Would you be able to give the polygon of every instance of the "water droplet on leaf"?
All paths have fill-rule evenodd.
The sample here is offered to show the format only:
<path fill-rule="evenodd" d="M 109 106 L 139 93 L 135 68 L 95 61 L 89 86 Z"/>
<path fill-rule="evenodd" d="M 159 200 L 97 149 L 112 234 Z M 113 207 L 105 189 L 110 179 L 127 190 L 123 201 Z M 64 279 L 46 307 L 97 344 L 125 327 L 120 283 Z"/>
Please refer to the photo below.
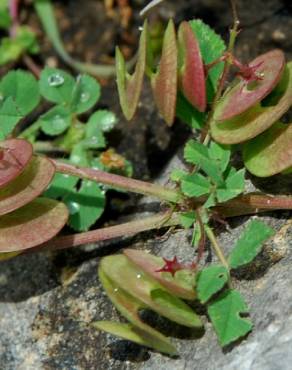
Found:
<path fill-rule="evenodd" d="M 70 215 L 73 215 L 79 212 L 80 210 L 80 205 L 78 203 L 74 202 L 69 202 L 66 204 L 69 210 Z"/>
<path fill-rule="evenodd" d="M 48 77 L 48 82 L 51 87 L 57 87 L 61 86 L 64 82 L 64 77 L 59 74 L 54 74 Z"/>
<path fill-rule="evenodd" d="M 88 102 L 90 98 L 90 94 L 86 92 L 83 92 L 80 97 L 80 101 L 83 103 L 84 103 Z"/>
<path fill-rule="evenodd" d="M 143 276 L 141 274 L 137 274 L 136 278 L 137 277 L 139 279 Z"/>

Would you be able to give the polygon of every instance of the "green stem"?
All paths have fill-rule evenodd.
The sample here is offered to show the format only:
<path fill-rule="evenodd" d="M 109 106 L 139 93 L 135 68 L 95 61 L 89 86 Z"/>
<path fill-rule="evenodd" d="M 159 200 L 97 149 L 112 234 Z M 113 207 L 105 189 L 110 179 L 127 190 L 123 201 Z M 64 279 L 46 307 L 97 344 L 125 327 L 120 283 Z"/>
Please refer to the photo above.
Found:
<path fill-rule="evenodd" d="M 211 243 L 212 247 L 223 266 L 225 266 L 228 271 L 229 271 L 229 265 L 218 242 L 214 234 L 212 229 L 209 226 L 205 225 L 205 230 L 208 237 Z"/>
<path fill-rule="evenodd" d="M 140 194 L 154 196 L 159 198 L 162 200 L 173 203 L 178 203 L 182 201 L 183 197 L 181 193 L 176 190 L 170 189 L 166 187 L 155 184 L 150 183 L 125 177 L 90 168 L 80 167 L 70 164 L 59 162 L 56 160 L 52 159 L 56 167 L 56 171 L 85 179 L 91 180 L 103 184 L 128 191 L 133 192 Z"/>
<path fill-rule="evenodd" d="M 103 241 L 120 237 L 133 235 L 137 233 L 153 229 L 158 229 L 164 227 L 179 225 L 179 219 L 176 213 L 165 212 L 156 215 L 125 223 L 117 225 L 81 233 L 57 237 L 41 245 L 40 248 L 35 248 L 36 251 L 46 249 L 50 250 L 63 249 L 79 246 L 83 244 L 93 243 Z"/>

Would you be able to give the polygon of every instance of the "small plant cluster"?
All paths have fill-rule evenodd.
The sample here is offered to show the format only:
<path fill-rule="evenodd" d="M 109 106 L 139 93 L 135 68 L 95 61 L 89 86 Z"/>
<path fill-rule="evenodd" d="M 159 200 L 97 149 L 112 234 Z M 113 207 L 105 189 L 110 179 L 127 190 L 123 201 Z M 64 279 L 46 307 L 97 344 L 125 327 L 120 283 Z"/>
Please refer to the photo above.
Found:
<path fill-rule="evenodd" d="M 99 277 L 110 299 L 130 324 L 123 324 L 104 321 L 95 323 L 97 328 L 171 355 L 176 354 L 176 349 L 166 337 L 142 321 L 140 311 L 150 309 L 181 325 L 197 329 L 203 327 L 200 318 L 184 301 L 195 300 L 206 306 L 208 315 L 214 327 L 221 345 L 225 346 L 245 336 L 253 328 L 250 319 L 243 316 L 249 312 L 241 293 L 232 287 L 233 274 L 235 270 L 251 263 L 261 250 L 264 244 L 275 232 L 261 221 L 252 220 L 236 243 L 229 257 L 225 257 L 210 226 L 210 221 L 242 214 L 256 213 L 261 209 L 276 209 L 282 201 L 287 201 L 286 207 L 291 209 L 291 197 L 276 197 L 260 193 L 243 194 L 245 190 L 245 168 L 237 169 L 231 165 L 232 155 L 235 150 L 241 150 L 244 163 L 249 172 L 260 177 L 267 177 L 281 172 L 288 173 L 292 166 L 291 143 L 292 135 L 291 124 L 282 123 L 280 119 L 292 104 L 291 63 L 286 64 L 283 51 L 274 50 L 260 56 L 248 64 L 243 64 L 233 56 L 233 47 L 237 33 L 238 22 L 236 20 L 230 35 L 230 42 L 227 48 L 220 37 L 200 20 L 180 23 L 176 37 L 173 21 L 169 21 L 164 37 L 159 65 L 156 69 L 148 38 L 147 20 L 141 34 L 137 62 L 134 73 L 130 75 L 126 70 L 124 58 L 118 48 L 116 55 L 117 80 L 121 106 L 126 118 L 131 119 L 135 114 L 141 93 L 144 73 L 150 78 L 154 100 L 162 117 L 169 125 L 173 124 L 176 115 L 195 129 L 201 129 L 201 139 L 188 141 L 184 149 L 184 157 L 189 166 L 189 170 L 174 170 L 170 176 L 182 196 L 174 201 L 176 205 L 168 220 L 176 217 L 184 228 L 193 228 L 192 245 L 197 248 L 197 259 L 188 265 L 181 264 L 177 258 L 163 259 L 141 251 L 126 250 L 120 255 L 104 257 L 99 268 Z M 208 238 L 220 262 L 203 268 L 198 267 Z M 236 78 L 222 93 L 230 67 L 237 68 Z"/>
<path fill-rule="evenodd" d="M 177 116 L 199 132 L 199 139 L 187 141 L 184 150 L 184 157 L 188 166 L 186 170 L 176 170 L 171 173 L 172 187 L 148 183 L 130 178 L 131 167 L 125 159 L 107 147 L 105 133 L 112 129 L 116 122 L 115 115 L 105 110 L 91 111 L 100 96 L 100 85 L 89 75 L 81 75 L 75 79 L 64 71 L 48 68 L 43 69 L 38 82 L 30 73 L 18 70 L 9 72 L 0 82 L 0 229 L 0 245 L 1 259 L 10 258 L 17 254 L 32 251 L 67 248 L 159 228 L 179 225 L 193 230 L 192 244 L 197 250 L 196 259 L 185 266 L 175 256 L 171 259 L 164 259 L 139 251 L 125 250 L 123 254 L 103 258 L 99 268 L 100 279 L 111 300 L 130 323 L 97 322 L 95 327 L 169 354 L 175 354 L 176 350 L 167 338 L 141 320 L 140 310 L 151 309 L 173 321 L 192 328 L 202 328 L 201 318 L 185 301 L 197 300 L 206 307 L 221 345 L 225 346 L 246 335 L 252 328 L 251 320 L 241 316 L 247 314 L 248 309 L 241 294 L 233 288 L 234 270 L 252 262 L 275 231 L 258 220 L 251 221 L 235 245 L 229 256 L 225 257 L 211 226 L 213 221 L 221 221 L 227 217 L 257 213 L 267 210 L 292 209 L 292 196 L 277 196 L 257 192 L 245 193 L 245 168 L 235 168 L 232 164 L 233 152 L 241 151 L 245 166 L 250 173 L 262 177 L 290 171 L 292 164 L 291 145 L 292 125 L 281 122 L 281 118 L 292 104 L 292 63 L 287 63 L 281 50 L 274 50 L 260 56 L 245 66 L 232 55 L 238 26 L 236 18 L 227 48 L 219 36 L 200 20 L 180 23 L 176 36 L 174 24 L 170 21 L 165 32 L 158 68 L 150 46 L 146 20 L 141 35 L 136 66 L 132 76 L 127 72 L 125 61 L 118 48 L 116 58 L 117 81 L 122 110 L 129 120 L 137 109 L 145 73 L 150 78 L 154 99 L 160 113 L 169 126 Z M 104 190 L 108 187 L 157 197 L 163 205 L 163 211 L 149 217 L 95 230 L 86 231 L 101 215 L 105 202 Z M 62 55 L 62 47 L 48 0 L 35 2 L 47 31 Z M 42 96 L 51 107 L 23 130 L 23 122 L 39 105 Z M 202 268 L 202 257 L 208 239 L 218 258 L 218 263 Z M 57 235 L 68 221 L 71 227 L 82 232 L 70 235 Z M 223 91 L 230 67 L 236 68 L 237 78 Z M 57 159 L 35 154 L 34 149 L 44 152 L 61 153 L 65 158 Z"/>

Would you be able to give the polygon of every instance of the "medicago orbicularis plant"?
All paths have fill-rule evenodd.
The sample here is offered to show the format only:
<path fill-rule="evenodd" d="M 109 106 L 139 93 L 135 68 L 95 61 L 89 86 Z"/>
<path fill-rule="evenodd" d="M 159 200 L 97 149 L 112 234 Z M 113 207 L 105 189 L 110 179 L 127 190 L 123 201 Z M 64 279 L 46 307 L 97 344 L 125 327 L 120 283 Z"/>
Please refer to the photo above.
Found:
<path fill-rule="evenodd" d="M 1 100 L 0 109 L 2 140 L 1 144 L 0 219 L 0 250 L 4 259 L 28 251 L 67 248 L 157 228 L 180 225 L 193 230 L 192 244 L 197 248 L 197 258 L 185 266 L 174 257 L 165 260 L 139 251 L 127 250 L 121 255 L 105 257 L 100 264 L 99 276 L 111 300 L 128 320 L 129 324 L 102 322 L 96 323 L 96 327 L 170 354 L 177 352 L 169 339 L 143 322 L 139 315 L 141 309 L 149 308 L 180 324 L 194 328 L 202 327 L 200 316 L 184 301 L 197 299 L 205 305 L 220 342 L 224 346 L 244 336 L 251 330 L 252 324 L 248 318 L 241 316 L 249 311 L 243 297 L 232 286 L 233 270 L 250 263 L 261 250 L 263 245 L 275 232 L 260 221 L 251 221 L 229 256 L 224 256 L 211 227 L 210 221 L 245 214 L 257 213 L 263 210 L 292 209 L 291 196 L 276 196 L 260 193 L 245 193 L 245 170 L 232 167 L 233 144 L 241 144 L 246 167 L 256 175 L 265 176 L 291 168 L 291 141 L 287 140 L 291 126 L 278 121 L 292 104 L 290 63 L 286 64 L 283 52 L 276 50 L 263 55 L 247 65 L 242 64 L 233 56 L 233 44 L 236 34 L 236 26 L 231 32 L 231 41 L 227 49 L 219 36 L 201 21 L 182 22 L 177 33 L 171 20 L 165 34 L 159 66 L 148 47 L 147 22 L 143 28 L 136 67 L 133 75 L 127 74 L 122 54 L 117 49 L 117 79 L 122 109 L 129 120 L 133 116 L 139 101 L 144 73 L 149 76 L 158 110 L 170 126 L 173 122 L 176 114 L 194 128 L 201 129 L 200 140 L 189 140 L 184 149 L 184 156 L 190 170 L 174 170 L 170 177 L 175 186 L 169 187 L 148 183 L 103 171 L 107 164 L 116 164 L 115 172 L 128 172 L 126 162 L 106 151 L 104 133 L 114 125 L 116 119 L 108 112 L 99 111 L 92 113 L 86 123 L 78 117 L 92 108 L 99 97 L 99 85 L 91 77 L 84 75 L 76 79 L 60 70 L 44 69 L 38 84 L 29 74 L 19 71 L 8 74 L 0 83 Z M 163 202 L 163 211 L 147 218 L 71 235 L 56 235 L 63 227 L 71 213 L 70 225 L 80 230 L 88 229 L 104 208 L 105 196 L 99 184 L 142 194 L 155 196 Z M 41 95 L 54 105 L 23 132 L 19 124 L 39 103 Z M 75 223 L 82 218 L 82 211 L 76 218 L 76 201 L 72 200 L 71 191 L 95 208 L 82 224 Z M 208 238 L 219 260 L 217 264 L 200 269 L 200 261 Z M 61 150 L 66 156 L 66 162 L 36 154 L 32 145 L 47 151 Z M 233 66 L 237 69 L 237 79 L 222 93 L 228 70 Z M 55 140 L 44 145 L 39 139 L 41 131 Z M 98 199 L 97 204 L 90 204 L 93 197 Z M 79 177 L 83 181 L 76 187 Z M 53 177 L 56 173 L 64 178 Z"/>
<path fill-rule="evenodd" d="M 193 245 L 197 247 L 197 260 L 185 266 L 176 259 L 163 259 L 141 251 L 125 250 L 123 254 L 103 258 L 99 268 L 99 277 L 109 297 L 118 309 L 128 320 L 129 324 L 116 323 L 104 321 L 95 324 L 97 328 L 172 355 L 177 351 L 169 339 L 143 322 L 139 314 L 141 310 L 150 309 L 179 324 L 196 329 L 203 327 L 200 318 L 184 301 L 196 299 L 207 308 L 207 312 L 216 332 L 221 345 L 225 346 L 246 335 L 253 328 L 250 319 L 244 316 L 248 313 L 248 308 L 241 294 L 232 287 L 233 271 L 252 262 L 261 250 L 264 244 L 275 232 L 261 221 L 252 220 L 236 243 L 229 256 L 225 257 L 209 225 L 210 219 L 258 212 L 263 205 L 271 205 L 276 197 L 257 193 L 241 195 L 245 189 L 245 169 L 236 169 L 230 165 L 234 144 L 241 144 L 245 166 L 252 173 L 261 177 L 270 176 L 289 169 L 292 165 L 292 125 L 281 123 L 280 119 L 292 104 L 292 63 L 286 63 L 282 50 L 274 50 L 260 56 L 248 64 L 242 64 L 233 54 L 233 45 L 237 30 L 236 22 L 231 34 L 230 43 L 227 49 L 220 37 L 200 20 L 180 23 L 176 36 L 174 25 L 170 20 L 165 32 L 160 61 L 156 68 L 148 41 L 148 26 L 146 20 L 141 34 L 136 68 L 132 76 L 126 72 L 124 58 L 117 47 L 117 81 L 122 109 L 127 119 L 131 119 L 137 109 L 145 73 L 150 79 L 154 100 L 161 115 L 169 126 L 173 123 L 176 115 L 196 129 L 201 129 L 201 140 L 190 140 L 184 148 L 184 158 L 190 165 L 190 171 L 174 170 L 170 176 L 180 189 L 184 200 L 178 203 L 177 210 L 184 211 L 177 216 L 184 227 L 193 229 Z M 199 263 L 208 237 L 220 262 L 201 269 Z M 237 69 L 236 78 L 222 94 L 228 71 L 232 67 Z M 291 199 L 287 196 L 276 200 L 281 201 Z M 255 207 L 255 200 L 260 208 Z"/>

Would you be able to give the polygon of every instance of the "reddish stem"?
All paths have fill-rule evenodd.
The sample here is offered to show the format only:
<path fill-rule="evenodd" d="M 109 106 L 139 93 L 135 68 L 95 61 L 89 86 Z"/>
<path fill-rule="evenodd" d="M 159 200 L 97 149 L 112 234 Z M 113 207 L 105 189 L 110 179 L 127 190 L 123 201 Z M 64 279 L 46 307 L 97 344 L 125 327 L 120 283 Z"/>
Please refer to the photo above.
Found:
<path fill-rule="evenodd" d="M 41 249 L 41 250 L 48 249 L 50 250 L 63 249 L 79 246 L 83 244 L 93 243 L 125 236 L 129 236 L 141 232 L 153 229 L 158 229 L 162 227 L 172 226 L 179 224 L 179 219 L 176 214 L 171 214 L 167 212 L 144 218 L 113 226 L 103 228 L 82 233 L 63 236 L 56 237 L 53 239 L 37 247 L 30 250 L 32 252 Z"/>
<path fill-rule="evenodd" d="M 52 160 L 56 167 L 56 171 L 59 172 L 98 182 L 99 183 L 122 189 L 131 192 L 135 192 L 140 194 L 147 195 L 155 196 L 163 200 L 170 202 L 178 203 L 183 199 L 181 194 L 177 191 L 166 187 L 150 183 L 121 176 L 90 168 L 83 168 L 70 164 L 60 162 L 56 160 Z"/>

